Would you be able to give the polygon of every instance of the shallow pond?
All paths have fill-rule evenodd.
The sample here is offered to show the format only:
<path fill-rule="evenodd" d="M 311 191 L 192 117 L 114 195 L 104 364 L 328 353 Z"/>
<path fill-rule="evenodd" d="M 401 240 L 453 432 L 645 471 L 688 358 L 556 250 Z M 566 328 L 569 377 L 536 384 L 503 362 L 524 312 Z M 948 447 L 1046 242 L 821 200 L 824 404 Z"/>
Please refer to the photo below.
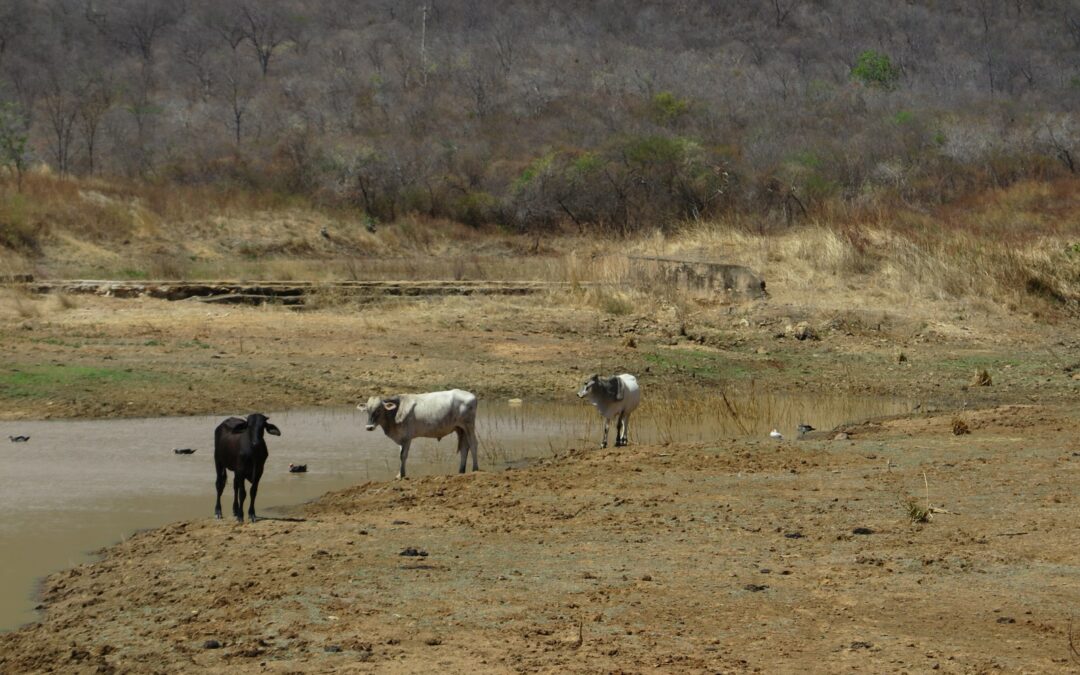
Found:
<path fill-rule="evenodd" d="M 0 535 L 0 567 L 6 579 L 0 587 L 0 631 L 33 620 L 35 581 L 48 573 L 86 561 L 94 550 L 124 539 L 136 530 L 182 519 L 212 517 L 214 500 L 213 431 L 224 415 L 146 419 L 0 422 Z M 270 454 L 256 504 L 260 515 L 273 516 L 276 509 L 314 499 L 323 493 L 370 480 L 389 480 L 396 474 L 397 447 L 379 431 L 365 432 L 366 416 L 352 408 L 269 412 L 283 436 L 267 437 Z M 907 411 L 911 405 L 902 401 L 846 396 L 774 396 L 758 394 L 729 399 L 720 397 L 643 404 L 630 421 L 632 443 L 713 441 L 745 436 L 765 437 L 773 427 L 795 439 L 795 426 L 803 421 L 825 430 L 847 421 Z M 481 469 L 494 470 L 570 448 L 598 445 L 603 423 L 591 406 L 575 399 L 566 402 L 511 405 L 505 401 L 481 401 L 478 423 Z M 408 463 L 411 477 L 456 471 L 456 441 L 453 435 L 440 442 L 422 438 L 413 443 Z M 231 476 L 222 499 L 225 514 L 231 511 Z M 308 473 L 289 474 L 288 463 L 308 464 Z M 175 455 L 173 448 L 196 448 L 193 455 Z M 28 442 L 9 442 L 11 435 L 29 435 Z"/>

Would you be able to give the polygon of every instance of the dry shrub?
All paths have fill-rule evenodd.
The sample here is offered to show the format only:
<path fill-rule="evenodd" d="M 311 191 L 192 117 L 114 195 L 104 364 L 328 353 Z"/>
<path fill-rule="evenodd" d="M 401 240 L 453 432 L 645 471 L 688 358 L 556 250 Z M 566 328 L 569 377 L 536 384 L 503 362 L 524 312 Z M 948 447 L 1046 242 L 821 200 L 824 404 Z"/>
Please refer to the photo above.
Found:
<path fill-rule="evenodd" d="M 5 309 L 21 319 L 30 319 L 40 317 L 42 313 L 40 305 L 30 294 L 23 289 L 16 287 L 7 290 L 3 296 Z"/>
<path fill-rule="evenodd" d="M 153 255 L 148 262 L 147 271 L 150 279 L 163 280 L 181 280 L 189 277 L 190 260 L 179 254 L 167 254 L 163 253 Z"/>
<path fill-rule="evenodd" d="M 992 386 L 992 379 L 987 369 L 980 369 L 975 372 L 971 382 L 971 386 Z"/>
<path fill-rule="evenodd" d="M 58 292 L 51 295 L 52 303 L 53 307 L 58 311 L 65 311 L 77 308 L 78 304 L 74 296 L 62 292 Z"/>

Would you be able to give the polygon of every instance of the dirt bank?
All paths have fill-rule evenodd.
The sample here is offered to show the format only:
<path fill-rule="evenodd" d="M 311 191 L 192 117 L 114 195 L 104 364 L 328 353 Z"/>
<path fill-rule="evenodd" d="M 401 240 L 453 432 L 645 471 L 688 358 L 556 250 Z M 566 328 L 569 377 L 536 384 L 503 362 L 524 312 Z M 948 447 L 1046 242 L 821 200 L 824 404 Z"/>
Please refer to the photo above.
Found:
<path fill-rule="evenodd" d="M 461 297 L 392 299 L 362 306 L 327 298 L 299 313 L 285 307 L 208 306 L 194 300 L 6 295 L 0 303 L 0 416 L 4 419 L 212 414 L 351 403 L 376 393 L 465 386 L 483 396 L 529 397 L 549 400 L 568 397 L 589 372 L 620 370 L 634 371 L 651 392 L 674 392 L 683 398 L 699 388 L 762 388 L 771 391 L 822 391 L 897 396 L 941 406 L 1074 400 L 1080 388 L 1080 340 L 1070 324 L 1050 325 L 997 314 L 936 315 L 922 307 L 918 313 L 849 310 L 788 304 L 780 298 L 740 305 L 664 306 L 606 305 L 619 299 L 563 291 L 524 297 Z M 970 387 L 975 371 L 989 369 L 993 386 Z M 793 327 L 804 321 L 813 333 L 807 340 L 795 339 Z"/>
<path fill-rule="evenodd" d="M 1080 657 L 1069 649 L 1070 621 L 1080 600 L 1076 484 L 1080 469 L 1080 417 L 1076 408 L 1007 406 L 962 414 L 971 434 L 953 435 L 953 415 L 917 416 L 854 429 L 849 441 L 740 442 L 573 452 L 530 469 L 360 485 L 297 510 L 298 522 L 266 520 L 250 526 L 200 519 L 141 533 L 106 551 L 102 560 L 51 576 L 43 586 L 43 622 L 0 637 L 0 671 L 171 672 L 201 668 L 212 671 L 329 672 L 683 671 L 940 672 L 1076 672 Z M 927 524 L 911 524 L 906 499 L 925 505 L 924 472 L 935 513 Z"/>

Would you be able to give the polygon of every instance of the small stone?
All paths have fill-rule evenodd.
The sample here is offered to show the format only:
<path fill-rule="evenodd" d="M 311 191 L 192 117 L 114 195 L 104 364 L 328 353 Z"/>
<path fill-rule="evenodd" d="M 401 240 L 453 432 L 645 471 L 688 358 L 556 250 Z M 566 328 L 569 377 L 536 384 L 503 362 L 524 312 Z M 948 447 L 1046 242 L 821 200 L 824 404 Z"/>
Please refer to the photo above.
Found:
<path fill-rule="evenodd" d="M 644 574 L 646 575 L 642 575 L 641 580 L 647 582 L 652 581 L 652 576 L 648 574 Z"/>
<path fill-rule="evenodd" d="M 770 588 L 766 585 L 761 585 L 752 583 L 744 585 L 744 589 L 751 592 L 760 592 Z"/>
<path fill-rule="evenodd" d="M 996 623 L 1001 624 L 1013 624 L 1017 622 L 1013 617 L 1001 616 L 996 619 Z"/>
<path fill-rule="evenodd" d="M 218 640 L 210 639 L 205 641 L 203 645 L 204 649 L 219 649 L 222 645 Z"/>
<path fill-rule="evenodd" d="M 847 432 L 838 432 L 833 438 L 834 441 L 840 441 L 849 440 L 850 436 Z"/>
<path fill-rule="evenodd" d="M 852 530 L 852 534 L 859 535 L 870 535 L 875 533 L 872 529 L 864 527 L 857 527 Z"/>
<path fill-rule="evenodd" d="M 425 638 L 424 643 L 429 646 L 437 646 L 442 644 L 441 639 L 436 637 L 430 637 L 426 639 Z"/>

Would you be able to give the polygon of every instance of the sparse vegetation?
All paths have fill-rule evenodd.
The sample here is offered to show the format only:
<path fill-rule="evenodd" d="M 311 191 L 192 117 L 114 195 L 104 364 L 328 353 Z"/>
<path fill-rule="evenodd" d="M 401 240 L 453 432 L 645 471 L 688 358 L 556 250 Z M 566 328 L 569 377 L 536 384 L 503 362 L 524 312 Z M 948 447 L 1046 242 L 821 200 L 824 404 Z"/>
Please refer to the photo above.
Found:
<path fill-rule="evenodd" d="M 73 12 L 58 1 L 9 0 L 0 38 L 0 160 L 18 177 L 36 163 L 61 176 L 133 178 L 163 195 L 176 186 L 250 193 L 278 208 L 315 203 L 364 212 L 364 218 L 390 223 L 412 216 L 549 232 L 554 225 L 634 232 L 691 221 L 752 214 L 765 230 L 831 216 L 839 204 L 878 211 L 901 205 L 936 207 L 991 189 L 1077 174 L 1077 147 L 1074 21 L 1052 5 L 944 7 L 871 2 L 854 12 L 837 0 L 815 3 L 691 2 L 677 12 L 660 12 L 648 2 L 574 7 L 509 0 L 496 11 L 459 0 L 443 3 L 419 24 L 416 14 L 377 3 L 281 1 L 260 8 L 245 0 L 111 3 Z M 173 201 L 176 212 L 201 210 L 200 200 Z M 870 35 L 890 36 L 867 49 Z M 1018 100 L 1027 114 L 1011 113 Z"/>

